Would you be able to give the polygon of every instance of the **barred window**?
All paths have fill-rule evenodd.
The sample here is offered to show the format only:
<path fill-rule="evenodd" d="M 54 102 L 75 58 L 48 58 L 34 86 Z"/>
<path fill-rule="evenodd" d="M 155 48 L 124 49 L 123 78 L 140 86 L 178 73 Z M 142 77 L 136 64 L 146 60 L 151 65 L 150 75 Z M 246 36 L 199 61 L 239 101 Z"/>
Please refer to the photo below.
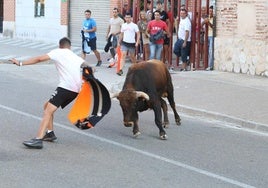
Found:
<path fill-rule="evenodd" d="M 45 16 L 45 0 L 35 0 L 35 15 L 33 16 L 37 17 L 41 17 Z"/>

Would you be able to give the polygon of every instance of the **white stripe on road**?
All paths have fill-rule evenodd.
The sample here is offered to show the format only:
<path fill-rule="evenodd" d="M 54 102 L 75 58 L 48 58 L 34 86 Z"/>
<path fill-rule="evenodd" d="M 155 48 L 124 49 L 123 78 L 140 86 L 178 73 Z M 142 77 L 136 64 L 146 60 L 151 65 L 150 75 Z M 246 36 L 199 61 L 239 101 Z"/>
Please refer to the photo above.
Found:
<path fill-rule="evenodd" d="M 11 60 L 9 59 L 16 58 L 18 60 L 23 61 L 28 59 L 32 56 L 21 56 L 11 55 L 5 56 L 1 56 L 1 53 L 0 55 L 0 59 L 3 60 Z"/>
<path fill-rule="evenodd" d="M 12 58 L 15 58 L 17 56 L 15 55 L 9 55 L 7 56 L 1 56 L 0 59 L 4 59 L 8 60 Z"/>
<path fill-rule="evenodd" d="M 0 43 L 5 43 L 11 41 L 15 40 L 13 39 L 8 38 L 4 39 L 0 38 Z"/>
<path fill-rule="evenodd" d="M 36 45 L 39 45 L 41 43 L 38 41 L 32 41 L 34 42 L 30 42 L 27 44 L 20 45 L 20 47 L 28 47 Z"/>
<path fill-rule="evenodd" d="M 47 46 L 39 48 L 41 50 L 45 50 L 58 48 L 58 45 L 54 44 L 48 44 Z"/>
<path fill-rule="evenodd" d="M 180 167 L 209 177 L 217 179 L 230 184 L 245 188 L 254 188 L 254 186 L 249 185 L 232 179 L 221 176 L 208 171 L 191 166 L 181 162 L 170 159 L 145 151 L 117 142 L 101 137 L 91 134 L 87 132 L 84 132 L 75 128 L 68 127 L 62 124 L 58 123 L 53 124 L 61 128 L 74 132 L 97 140 L 123 148 L 127 150 L 141 154 L 145 156 L 160 160 L 161 161 Z M 40 120 L 43 118 L 34 115 L 17 110 L 0 104 L 0 108 L 31 118 L 38 120 Z"/>
<path fill-rule="evenodd" d="M 39 43 L 39 44 L 32 46 L 30 46 L 28 47 L 33 49 L 36 48 L 40 49 L 41 47 L 45 47 L 49 44 L 44 43 L 46 44 L 42 43 Z"/>
<path fill-rule="evenodd" d="M 18 40 L 12 40 L 8 42 L 5 42 L 5 44 L 11 44 L 9 45 L 17 44 L 23 41 L 21 40 L 22 41 Z"/>
<path fill-rule="evenodd" d="M 18 60 L 19 60 L 23 61 L 28 59 L 32 57 L 30 56 L 19 56 L 15 58 Z"/>

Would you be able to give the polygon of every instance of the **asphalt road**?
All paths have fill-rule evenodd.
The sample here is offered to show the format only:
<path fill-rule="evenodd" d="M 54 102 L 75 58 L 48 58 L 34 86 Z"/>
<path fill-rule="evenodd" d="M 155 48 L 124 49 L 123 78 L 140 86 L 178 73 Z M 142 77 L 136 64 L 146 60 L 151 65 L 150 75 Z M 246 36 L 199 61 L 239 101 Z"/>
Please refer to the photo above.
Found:
<path fill-rule="evenodd" d="M 40 72 L 40 65 L 36 65 L 24 67 L 17 67 L 13 65 L 9 67 L 0 65 L 0 116 L 1 120 L 0 133 L 0 177 L 1 187 L 104 187 L 130 187 L 151 188 L 166 187 L 170 188 L 179 187 L 187 188 L 198 187 L 267 187 L 268 183 L 268 146 L 267 136 L 248 132 L 230 127 L 224 126 L 219 122 L 208 121 L 189 116 L 182 116 L 182 126 L 176 126 L 170 111 L 170 126 L 167 130 L 168 140 L 163 141 L 158 138 L 158 130 L 153 121 L 153 112 L 149 111 L 140 115 L 140 130 L 142 134 L 136 139 L 132 137 L 132 128 L 125 128 L 122 124 L 122 113 L 117 101 L 113 99 L 111 112 L 93 129 L 82 131 L 71 125 L 66 118 L 69 108 L 57 111 L 55 117 L 55 132 L 59 141 L 55 143 L 44 143 L 44 148 L 40 150 L 27 149 L 22 145 L 22 141 L 35 137 L 42 114 L 42 105 L 54 90 L 57 84 L 57 76 L 52 72 Z"/>

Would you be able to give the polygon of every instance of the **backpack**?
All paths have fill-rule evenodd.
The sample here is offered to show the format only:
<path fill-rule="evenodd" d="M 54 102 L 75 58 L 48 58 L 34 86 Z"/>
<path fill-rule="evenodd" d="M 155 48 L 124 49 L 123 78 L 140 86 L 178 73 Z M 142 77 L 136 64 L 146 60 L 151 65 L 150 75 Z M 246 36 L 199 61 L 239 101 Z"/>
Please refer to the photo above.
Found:
<path fill-rule="evenodd" d="M 158 32 L 157 30 L 157 33 L 150 35 L 150 42 L 152 42 L 153 43 L 162 38 L 164 38 L 164 34 L 163 30 L 159 30 Z"/>

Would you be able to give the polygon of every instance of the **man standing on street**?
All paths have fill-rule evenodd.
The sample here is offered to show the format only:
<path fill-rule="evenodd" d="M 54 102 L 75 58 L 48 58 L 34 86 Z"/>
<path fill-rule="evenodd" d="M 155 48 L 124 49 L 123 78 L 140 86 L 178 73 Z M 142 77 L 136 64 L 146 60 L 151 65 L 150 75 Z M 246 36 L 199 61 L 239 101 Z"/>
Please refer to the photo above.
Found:
<path fill-rule="evenodd" d="M 123 24 L 121 29 L 121 33 L 119 37 L 118 45 L 121 45 L 122 55 L 122 57 L 120 61 L 120 65 L 119 72 L 117 73 L 120 77 L 123 73 L 123 71 L 122 70 L 124 66 L 127 52 L 129 52 L 130 58 L 132 63 L 136 63 L 135 52 L 135 51 L 139 44 L 140 38 L 140 34 L 138 26 L 134 23 L 132 22 L 132 18 L 130 13 L 126 13 L 125 19 L 126 21 L 127 22 Z"/>
<path fill-rule="evenodd" d="M 169 29 L 170 27 L 170 21 L 167 13 L 164 9 L 163 11 L 163 5 L 162 1 L 157 1 L 156 8 L 160 13 L 160 19 L 166 23 L 168 27 Z M 170 42 L 170 38 L 169 38 L 166 33 L 164 36 L 164 40 L 162 54 L 161 53 L 163 63 L 167 63 L 165 62 L 168 61 L 168 50 Z M 153 13 L 152 16 L 152 20 L 155 19 L 155 13 Z M 168 63 L 169 65 L 169 62 Z"/>
<path fill-rule="evenodd" d="M 209 26 L 208 27 L 208 50 L 209 48 L 208 53 L 208 66 L 206 70 L 208 71 L 213 70 L 214 66 L 214 51 L 213 46 L 214 48 L 214 42 L 213 29 L 214 25 L 213 20 L 214 20 L 213 15 L 213 6 L 210 6 L 209 9 L 209 14 L 208 18 L 207 18 L 202 22 L 202 26 L 205 25 Z"/>
<path fill-rule="evenodd" d="M 36 137 L 28 141 L 24 141 L 23 144 L 29 148 L 41 149 L 43 146 L 43 141 L 48 141 L 52 142 L 57 140 L 53 130 L 53 119 L 55 111 L 60 107 L 63 108 L 73 101 L 77 96 L 80 90 L 82 82 L 81 69 L 81 65 L 85 65 L 83 59 L 71 51 L 71 42 L 68 38 L 64 37 L 59 42 L 59 48 L 53 50 L 46 54 L 40 56 L 34 57 L 22 62 L 15 59 L 11 59 L 10 61 L 19 66 L 30 65 L 50 60 L 54 60 L 59 76 L 60 81 L 55 91 L 51 96 L 49 100 L 44 105 L 44 110 L 43 117 L 41 121 L 39 129 L 37 133 Z"/>
<path fill-rule="evenodd" d="M 154 15 L 155 19 L 150 21 L 148 24 L 146 32 L 146 34 L 152 36 L 161 31 L 162 30 L 164 34 L 166 34 L 168 38 L 170 35 L 168 27 L 166 23 L 160 19 L 161 15 L 161 12 L 158 10 L 157 9 L 154 13 Z M 161 55 L 163 48 L 164 40 L 164 36 L 159 39 L 155 41 L 150 41 L 150 59 L 156 59 L 161 60 Z"/>
<path fill-rule="evenodd" d="M 111 40 L 112 45 L 110 49 L 110 52 L 114 62 L 115 60 L 116 50 L 118 41 L 119 35 L 121 32 L 121 27 L 124 22 L 124 20 L 123 19 L 119 17 L 119 12 L 118 8 L 114 8 L 112 12 L 113 13 L 113 17 L 109 19 L 109 26 L 107 32 L 106 38 L 109 43 Z M 109 67 L 110 68 L 111 68 L 110 64 Z"/>
<path fill-rule="evenodd" d="M 190 20 L 187 16 L 187 10 L 185 9 L 181 9 L 180 11 L 180 15 L 181 19 L 179 25 L 178 35 L 178 39 L 175 44 L 173 52 L 178 56 L 176 57 L 181 57 L 182 64 L 182 68 L 181 71 L 187 71 L 187 58 L 190 54 L 191 38 L 191 24 Z"/>
<path fill-rule="evenodd" d="M 96 65 L 97 66 L 101 66 L 102 62 L 100 56 L 100 54 L 97 49 L 96 42 L 97 39 L 96 34 L 97 27 L 96 25 L 96 21 L 92 18 L 91 17 L 91 11 L 89 10 L 87 10 L 83 13 L 85 13 L 85 19 L 83 22 L 83 28 L 82 33 L 84 36 L 85 40 L 86 40 L 88 45 L 94 53 L 98 61 Z M 86 53 L 83 48 L 82 51 L 82 58 L 85 59 L 86 57 Z"/>

